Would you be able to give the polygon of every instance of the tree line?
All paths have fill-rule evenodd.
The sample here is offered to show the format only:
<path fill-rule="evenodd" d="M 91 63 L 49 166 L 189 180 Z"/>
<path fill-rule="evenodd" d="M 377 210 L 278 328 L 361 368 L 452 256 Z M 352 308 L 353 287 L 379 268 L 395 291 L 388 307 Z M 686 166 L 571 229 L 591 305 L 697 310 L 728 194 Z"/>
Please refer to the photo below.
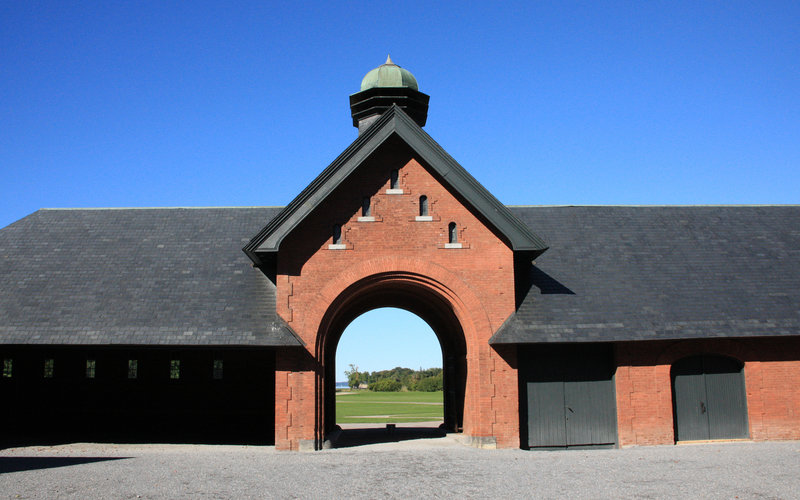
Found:
<path fill-rule="evenodd" d="M 387 370 L 369 372 L 365 371 L 360 371 L 356 365 L 350 364 L 349 369 L 344 371 L 348 379 L 348 385 L 352 388 L 357 388 L 366 383 L 368 389 L 375 391 L 388 392 L 394 392 L 403 390 L 428 392 L 441 391 L 443 387 L 443 368 L 433 368 L 414 370 L 409 368 L 399 367 Z"/>

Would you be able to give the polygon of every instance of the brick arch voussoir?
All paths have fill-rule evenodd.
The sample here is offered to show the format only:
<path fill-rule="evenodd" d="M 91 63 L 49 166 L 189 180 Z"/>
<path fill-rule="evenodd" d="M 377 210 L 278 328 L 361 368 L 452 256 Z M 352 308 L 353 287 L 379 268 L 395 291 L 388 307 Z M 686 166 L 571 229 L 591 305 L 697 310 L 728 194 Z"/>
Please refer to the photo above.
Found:
<path fill-rule="evenodd" d="M 750 350 L 741 342 L 734 339 L 705 339 L 700 342 L 693 340 L 682 340 L 668 346 L 659 354 L 657 362 L 658 365 L 671 365 L 680 360 L 687 357 L 704 354 L 730 357 L 744 364 L 750 356 Z"/>
<path fill-rule="evenodd" d="M 308 318 L 311 324 L 315 325 L 317 333 L 315 354 L 318 358 L 323 355 L 325 328 L 324 322 L 326 317 L 330 317 L 332 304 L 340 303 L 357 294 L 359 287 L 354 285 L 362 284 L 368 286 L 397 283 L 413 284 L 427 289 L 440 296 L 448 302 L 461 325 L 467 345 L 476 345 L 479 332 L 492 328 L 489 317 L 479 298 L 462 279 L 441 266 L 421 259 L 391 256 L 372 259 L 352 265 L 343 270 L 317 292 L 317 303 L 324 306 L 315 309 L 313 318 Z"/>

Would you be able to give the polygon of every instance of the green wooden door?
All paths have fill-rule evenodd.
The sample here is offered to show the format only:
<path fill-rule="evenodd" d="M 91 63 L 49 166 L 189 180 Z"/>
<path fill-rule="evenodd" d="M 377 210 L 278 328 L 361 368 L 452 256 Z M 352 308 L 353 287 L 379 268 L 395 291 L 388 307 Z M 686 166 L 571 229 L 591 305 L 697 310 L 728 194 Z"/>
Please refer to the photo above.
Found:
<path fill-rule="evenodd" d="M 710 355 L 701 355 L 682 359 L 674 364 L 672 370 L 673 397 L 676 437 L 677 441 L 719 439 L 747 438 L 749 434 L 748 430 L 746 400 L 742 364 L 730 358 Z"/>
<path fill-rule="evenodd" d="M 537 346 L 524 351 L 521 357 L 524 364 L 522 370 L 526 399 L 528 445 L 537 448 L 605 445 L 616 444 L 616 410 L 613 377 L 614 370 L 609 346 L 580 346 Z"/>

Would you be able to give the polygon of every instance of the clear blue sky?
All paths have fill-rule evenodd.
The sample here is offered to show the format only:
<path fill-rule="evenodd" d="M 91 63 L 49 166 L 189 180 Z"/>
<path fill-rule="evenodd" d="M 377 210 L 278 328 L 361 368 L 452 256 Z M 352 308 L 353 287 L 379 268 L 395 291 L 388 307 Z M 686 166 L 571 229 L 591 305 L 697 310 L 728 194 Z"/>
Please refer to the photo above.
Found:
<path fill-rule="evenodd" d="M 414 369 L 438 367 L 442 367 L 442 351 L 436 336 L 432 330 L 422 319 L 407 311 L 394 308 L 382 308 L 365 313 L 357 318 L 346 328 L 338 346 L 336 359 L 337 381 L 347 381 L 344 371 L 352 364 L 356 365 L 360 371 L 377 371 L 401 366 Z"/>
<path fill-rule="evenodd" d="M 414 73 L 431 100 L 427 131 L 502 202 L 509 204 L 747 204 L 800 203 L 800 2 L 639 2 L 357 2 L 65 2 L 9 1 L 0 3 L 0 228 L 42 207 L 209 206 L 285 205 L 357 136 L 349 117 L 348 95 L 359 90 L 360 78 L 391 54 L 394 61 Z"/>

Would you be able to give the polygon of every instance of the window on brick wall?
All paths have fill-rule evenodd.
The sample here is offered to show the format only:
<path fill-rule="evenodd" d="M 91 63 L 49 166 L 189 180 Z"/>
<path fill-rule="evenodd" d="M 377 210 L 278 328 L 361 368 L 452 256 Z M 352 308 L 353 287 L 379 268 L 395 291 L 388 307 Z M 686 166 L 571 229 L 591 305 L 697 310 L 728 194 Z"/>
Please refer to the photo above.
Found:
<path fill-rule="evenodd" d="M 86 369 L 85 374 L 86 378 L 91 378 L 91 379 L 95 378 L 96 368 L 96 360 L 92 359 L 87 359 L 86 362 Z"/>
<path fill-rule="evenodd" d="M 219 359 L 215 359 L 213 362 L 213 380 L 219 380 L 223 379 L 223 360 Z"/>
<path fill-rule="evenodd" d="M 128 359 L 128 364 L 127 379 L 138 379 L 138 360 L 134 359 Z"/>
<path fill-rule="evenodd" d="M 333 244 L 337 245 L 342 244 L 342 229 L 341 225 L 337 224 L 333 226 L 332 235 L 332 240 Z"/>
<path fill-rule="evenodd" d="M 180 378 L 180 360 L 171 360 L 170 363 L 170 379 L 176 380 Z"/>
<path fill-rule="evenodd" d="M 3 378 L 12 378 L 13 374 L 13 359 L 7 358 L 3 360 Z"/>
<path fill-rule="evenodd" d="M 428 216 L 429 214 L 428 201 L 427 196 L 423 195 L 419 197 L 419 216 Z"/>
<path fill-rule="evenodd" d="M 44 360 L 43 375 L 44 378 L 53 378 L 54 374 L 54 359 L 50 358 Z"/>
<path fill-rule="evenodd" d="M 368 197 L 364 197 L 362 200 L 362 217 L 371 217 L 371 199 Z"/>
<path fill-rule="evenodd" d="M 396 168 L 390 172 L 390 189 L 399 189 L 399 172 Z"/>
<path fill-rule="evenodd" d="M 457 226 L 455 222 L 450 222 L 449 226 L 448 227 L 448 241 L 450 244 L 454 244 L 458 243 L 458 235 Z"/>

